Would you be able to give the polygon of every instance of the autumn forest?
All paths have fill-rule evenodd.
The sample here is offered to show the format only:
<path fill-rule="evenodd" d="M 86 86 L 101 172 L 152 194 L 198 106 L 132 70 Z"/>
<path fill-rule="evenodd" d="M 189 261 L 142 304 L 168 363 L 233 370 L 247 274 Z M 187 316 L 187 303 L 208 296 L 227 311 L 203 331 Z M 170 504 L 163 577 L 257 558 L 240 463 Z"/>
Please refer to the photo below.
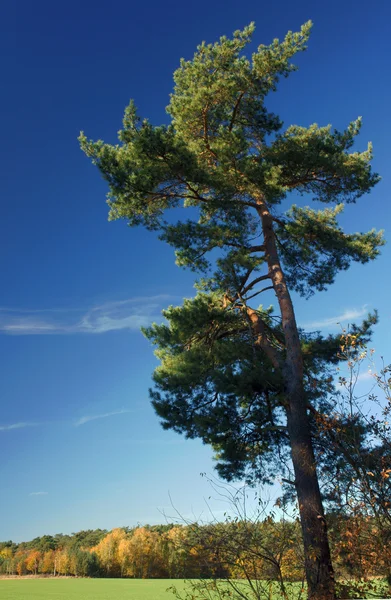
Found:
<path fill-rule="evenodd" d="M 83 531 L 69 535 L 45 535 L 31 541 L 17 544 L 10 541 L 0 543 L 0 573 L 4 575 L 34 575 L 88 577 L 158 578 L 242 578 L 253 577 L 266 580 L 302 581 L 304 577 L 303 566 L 303 552 L 298 521 L 282 520 L 276 521 L 269 517 L 259 522 L 237 521 L 204 525 L 181 525 L 173 524 L 117 528 L 109 532 L 102 529 Z M 338 578 L 357 578 L 383 576 L 391 562 L 391 550 L 384 543 L 378 526 L 372 518 L 358 516 L 347 519 L 330 516 L 332 551 Z"/>

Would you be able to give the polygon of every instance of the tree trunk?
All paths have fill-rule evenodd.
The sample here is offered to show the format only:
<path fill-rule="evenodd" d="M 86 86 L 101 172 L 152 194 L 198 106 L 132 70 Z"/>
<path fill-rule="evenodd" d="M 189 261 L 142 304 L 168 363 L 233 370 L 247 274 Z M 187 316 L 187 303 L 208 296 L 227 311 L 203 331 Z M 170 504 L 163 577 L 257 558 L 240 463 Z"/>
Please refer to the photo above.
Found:
<path fill-rule="evenodd" d="M 287 393 L 289 404 L 287 411 L 287 422 L 291 448 L 292 459 L 295 475 L 295 482 L 298 499 L 305 555 L 305 566 L 308 589 L 308 598 L 312 600 L 330 600 L 335 598 L 335 584 L 326 526 L 318 481 L 307 412 L 305 408 L 305 402 L 302 385 L 295 389 L 296 382 L 287 382 Z"/>
<path fill-rule="evenodd" d="M 286 356 L 282 368 L 287 398 L 287 422 L 299 509 L 305 556 L 305 568 L 309 600 L 335 600 L 335 583 L 326 525 L 317 474 L 305 393 L 303 383 L 303 362 L 300 341 L 292 302 L 280 263 L 273 226 L 273 219 L 266 205 L 260 200 L 258 210 L 262 225 L 269 273 L 279 304 L 285 340 Z"/>

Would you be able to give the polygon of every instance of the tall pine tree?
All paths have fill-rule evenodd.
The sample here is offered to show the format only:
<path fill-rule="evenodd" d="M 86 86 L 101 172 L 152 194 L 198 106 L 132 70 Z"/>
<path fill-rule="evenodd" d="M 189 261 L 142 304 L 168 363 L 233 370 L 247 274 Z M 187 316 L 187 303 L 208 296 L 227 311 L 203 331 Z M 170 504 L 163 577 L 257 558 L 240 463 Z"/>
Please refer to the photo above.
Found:
<path fill-rule="evenodd" d="M 275 89 L 280 78 L 295 70 L 290 58 L 306 48 L 311 25 L 307 22 L 298 33 L 289 32 L 283 41 L 274 40 L 270 46 L 260 45 L 250 60 L 242 53 L 254 33 L 253 24 L 212 45 L 201 44 L 190 62 L 183 60 L 174 75 L 175 87 L 167 110 L 171 120 L 170 125 L 156 126 L 139 118 L 132 102 L 126 110 L 118 145 L 90 141 L 81 133 L 81 147 L 99 168 L 109 185 L 110 219 L 125 218 L 131 226 L 140 225 L 159 231 L 161 239 L 174 246 L 179 264 L 210 275 L 210 250 L 216 267 L 212 276 L 203 282 L 203 300 L 212 311 L 217 296 L 217 323 L 222 312 L 234 330 L 247 328 L 240 338 L 245 358 L 232 365 L 232 376 L 243 369 L 249 353 L 255 356 L 250 369 L 259 369 L 259 374 L 251 375 L 265 388 L 275 385 L 283 408 L 303 533 L 309 599 L 335 598 L 334 579 L 311 433 L 311 423 L 304 342 L 297 326 L 290 290 L 306 296 L 331 284 L 338 271 L 347 269 L 352 260 L 364 263 L 376 257 L 382 242 L 381 234 L 375 232 L 347 234 L 339 227 L 338 218 L 344 203 L 354 202 L 377 183 L 379 177 L 370 170 L 371 147 L 362 153 L 351 151 L 362 122 L 358 119 L 341 132 L 316 125 L 308 127 L 291 126 L 284 131 L 282 121 L 265 107 L 266 96 Z M 280 322 L 275 328 L 269 311 L 251 305 L 251 299 L 266 289 L 272 289 L 277 299 Z M 286 212 L 281 205 L 290 192 L 310 195 L 313 200 L 332 205 L 322 210 L 292 205 Z M 179 206 L 191 207 L 191 219 L 173 224 L 165 221 L 166 210 Z M 176 426 L 175 416 L 170 416 L 169 410 L 176 402 L 175 393 L 171 402 L 166 399 L 166 425 Z M 195 348 L 193 342 L 185 343 L 181 339 L 176 350 L 183 355 Z M 270 428 L 270 445 L 279 434 L 277 421 L 275 433 Z M 219 402 L 215 393 L 204 397 L 205 402 Z M 259 414 L 254 422 L 254 428 L 267 418 Z M 164 350 L 164 335 L 155 340 Z M 213 431 L 220 426 L 219 420 L 209 425 Z M 265 385 L 263 377 L 266 371 L 270 380 Z M 200 332 L 206 321 L 200 321 Z"/>

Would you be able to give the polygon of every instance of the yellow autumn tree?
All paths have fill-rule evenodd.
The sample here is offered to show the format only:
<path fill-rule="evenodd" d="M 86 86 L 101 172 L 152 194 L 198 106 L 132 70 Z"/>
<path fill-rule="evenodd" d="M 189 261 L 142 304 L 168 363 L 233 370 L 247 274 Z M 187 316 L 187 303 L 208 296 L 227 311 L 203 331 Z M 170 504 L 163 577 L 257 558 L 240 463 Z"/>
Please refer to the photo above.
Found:
<path fill-rule="evenodd" d="M 113 577 L 121 575 L 122 571 L 121 562 L 123 561 L 123 557 L 120 558 L 118 550 L 122 541 L 126 540 L 127 535 L 123 529 L 118 528 L 114 529 L 101 540 L 95 547 L 91 548 L 91 552 L 94 552 L 97 556 L 101 567 L 105 570 L 107 575 Z"/>
<path fill-rule="evenodd" d="M 129 566 L 130 572 L 132 577 L 138 578 L 161 577 L 166 575 L 162 553 L 162 548 L 159 534 L 144 527 L 140 527 L 135 530 L 130 540 L 131 557 Z"/>
<path fill-rule="evenodd" d="M 0 563 L 2 563 L 3 567 L 2 571 L 5 573 L 10 574 L 12 573 L 12 567 L 13 553 L 12 548 L 8 547 L 4 547 L 0 552 Z"/>
<path fill-rule="evenodd" d="M 56 566 L 57 572 L 61 575 L 68 575 L 70 572 L 70 558 L 67 549 L 63 549 L 57 552 L 56 553 Z"/>
<path fill-rule="evenodd" d="M 50 551 L 45 552 L 43 556 L 40 568 L 41 573 L 48 574 L 55 574 L 55 552 L 52 550 L 48 550 Z"/>
<path fill-rule="evenodd" d="M 169 578 L 186 578 L 186 568 L 188 560 L 186 544 L 186 538 L 187 536 L 185 528 L 178 526 L 174 526 L 169 531 L 164 534 L 165 542 L 165 560 Z"/>
<path fill-rule="evenodd" d="M 132 575 L 131 566 L 132 545 L 129 537 L 124 537 L 118 542 L 117 553 L 117 560 L 120 567 L 121 577 L 127 577 Z"/>

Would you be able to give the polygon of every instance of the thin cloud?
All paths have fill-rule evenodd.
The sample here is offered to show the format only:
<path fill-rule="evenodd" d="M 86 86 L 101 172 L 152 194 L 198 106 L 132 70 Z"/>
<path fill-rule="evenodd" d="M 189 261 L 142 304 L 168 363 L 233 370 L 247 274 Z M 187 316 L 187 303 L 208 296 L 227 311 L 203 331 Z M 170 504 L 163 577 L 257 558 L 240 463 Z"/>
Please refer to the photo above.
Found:
<path fill-rule="evenodd" d="M 32 427 L 37 426 L 37 423 L 27 422 L 18 422 L 13 424 L 5 425 L 0 425 L 0 431 L 8 431 L 20 429 L 28 427 Z"/>
<path fill-rule="evenodd" d="M 319 329 L 336 327 L 340 324 L 353 321 L 357 319 L 361 318 L 369 312 L 366 305 L 359 309 L 349 309 L 345 310 L 342 314 L 327 318 L 317 321 L 307 323 L 303 326 L 307 329 Z"/>
<path fill-rule="evenodd" d="M 357 378 L 357 382 L 358 381 L 364 382 L 363 381 L 375 380 L 375 375 L 373 372 L 369 371 L 365 371 L 365 372 L 360 373 Z"/>
<path fill-rule="evenodd" d="M 29 496 L 41 496 L 48 495 L 48 492 L 44 491 L 36 491 L 38 492 L 33 492 L 29 493 Z"/>
<path fill-rule="evenodd" d="M 37 310 L 6 308 L 0 308 L 0 333 L 11 335 L 39 335 L 100 334 L 115 331 L 127 330 L 131 331 L 138 330 L 143 326 L 149 325 L 152 321 L 160 318 L 162 307 L 175 297 L 164 295 L 158 295 L 149 297 L 137 297 L 119 301 L 114 301 L 84 309 L 59 309 L 53 308 Z"/>
<path fill-rule="evenodd" d="M 95 415 L 90 415 L 84 416 L 78 419 L 74 424 L 77 428 L 78 427 L 92 421 L 100 419 L 104 419 L 109 417 L 132 412 L 132 411 L 127 409 L 123 409 L 123 410 L 116 411 Z"/>

